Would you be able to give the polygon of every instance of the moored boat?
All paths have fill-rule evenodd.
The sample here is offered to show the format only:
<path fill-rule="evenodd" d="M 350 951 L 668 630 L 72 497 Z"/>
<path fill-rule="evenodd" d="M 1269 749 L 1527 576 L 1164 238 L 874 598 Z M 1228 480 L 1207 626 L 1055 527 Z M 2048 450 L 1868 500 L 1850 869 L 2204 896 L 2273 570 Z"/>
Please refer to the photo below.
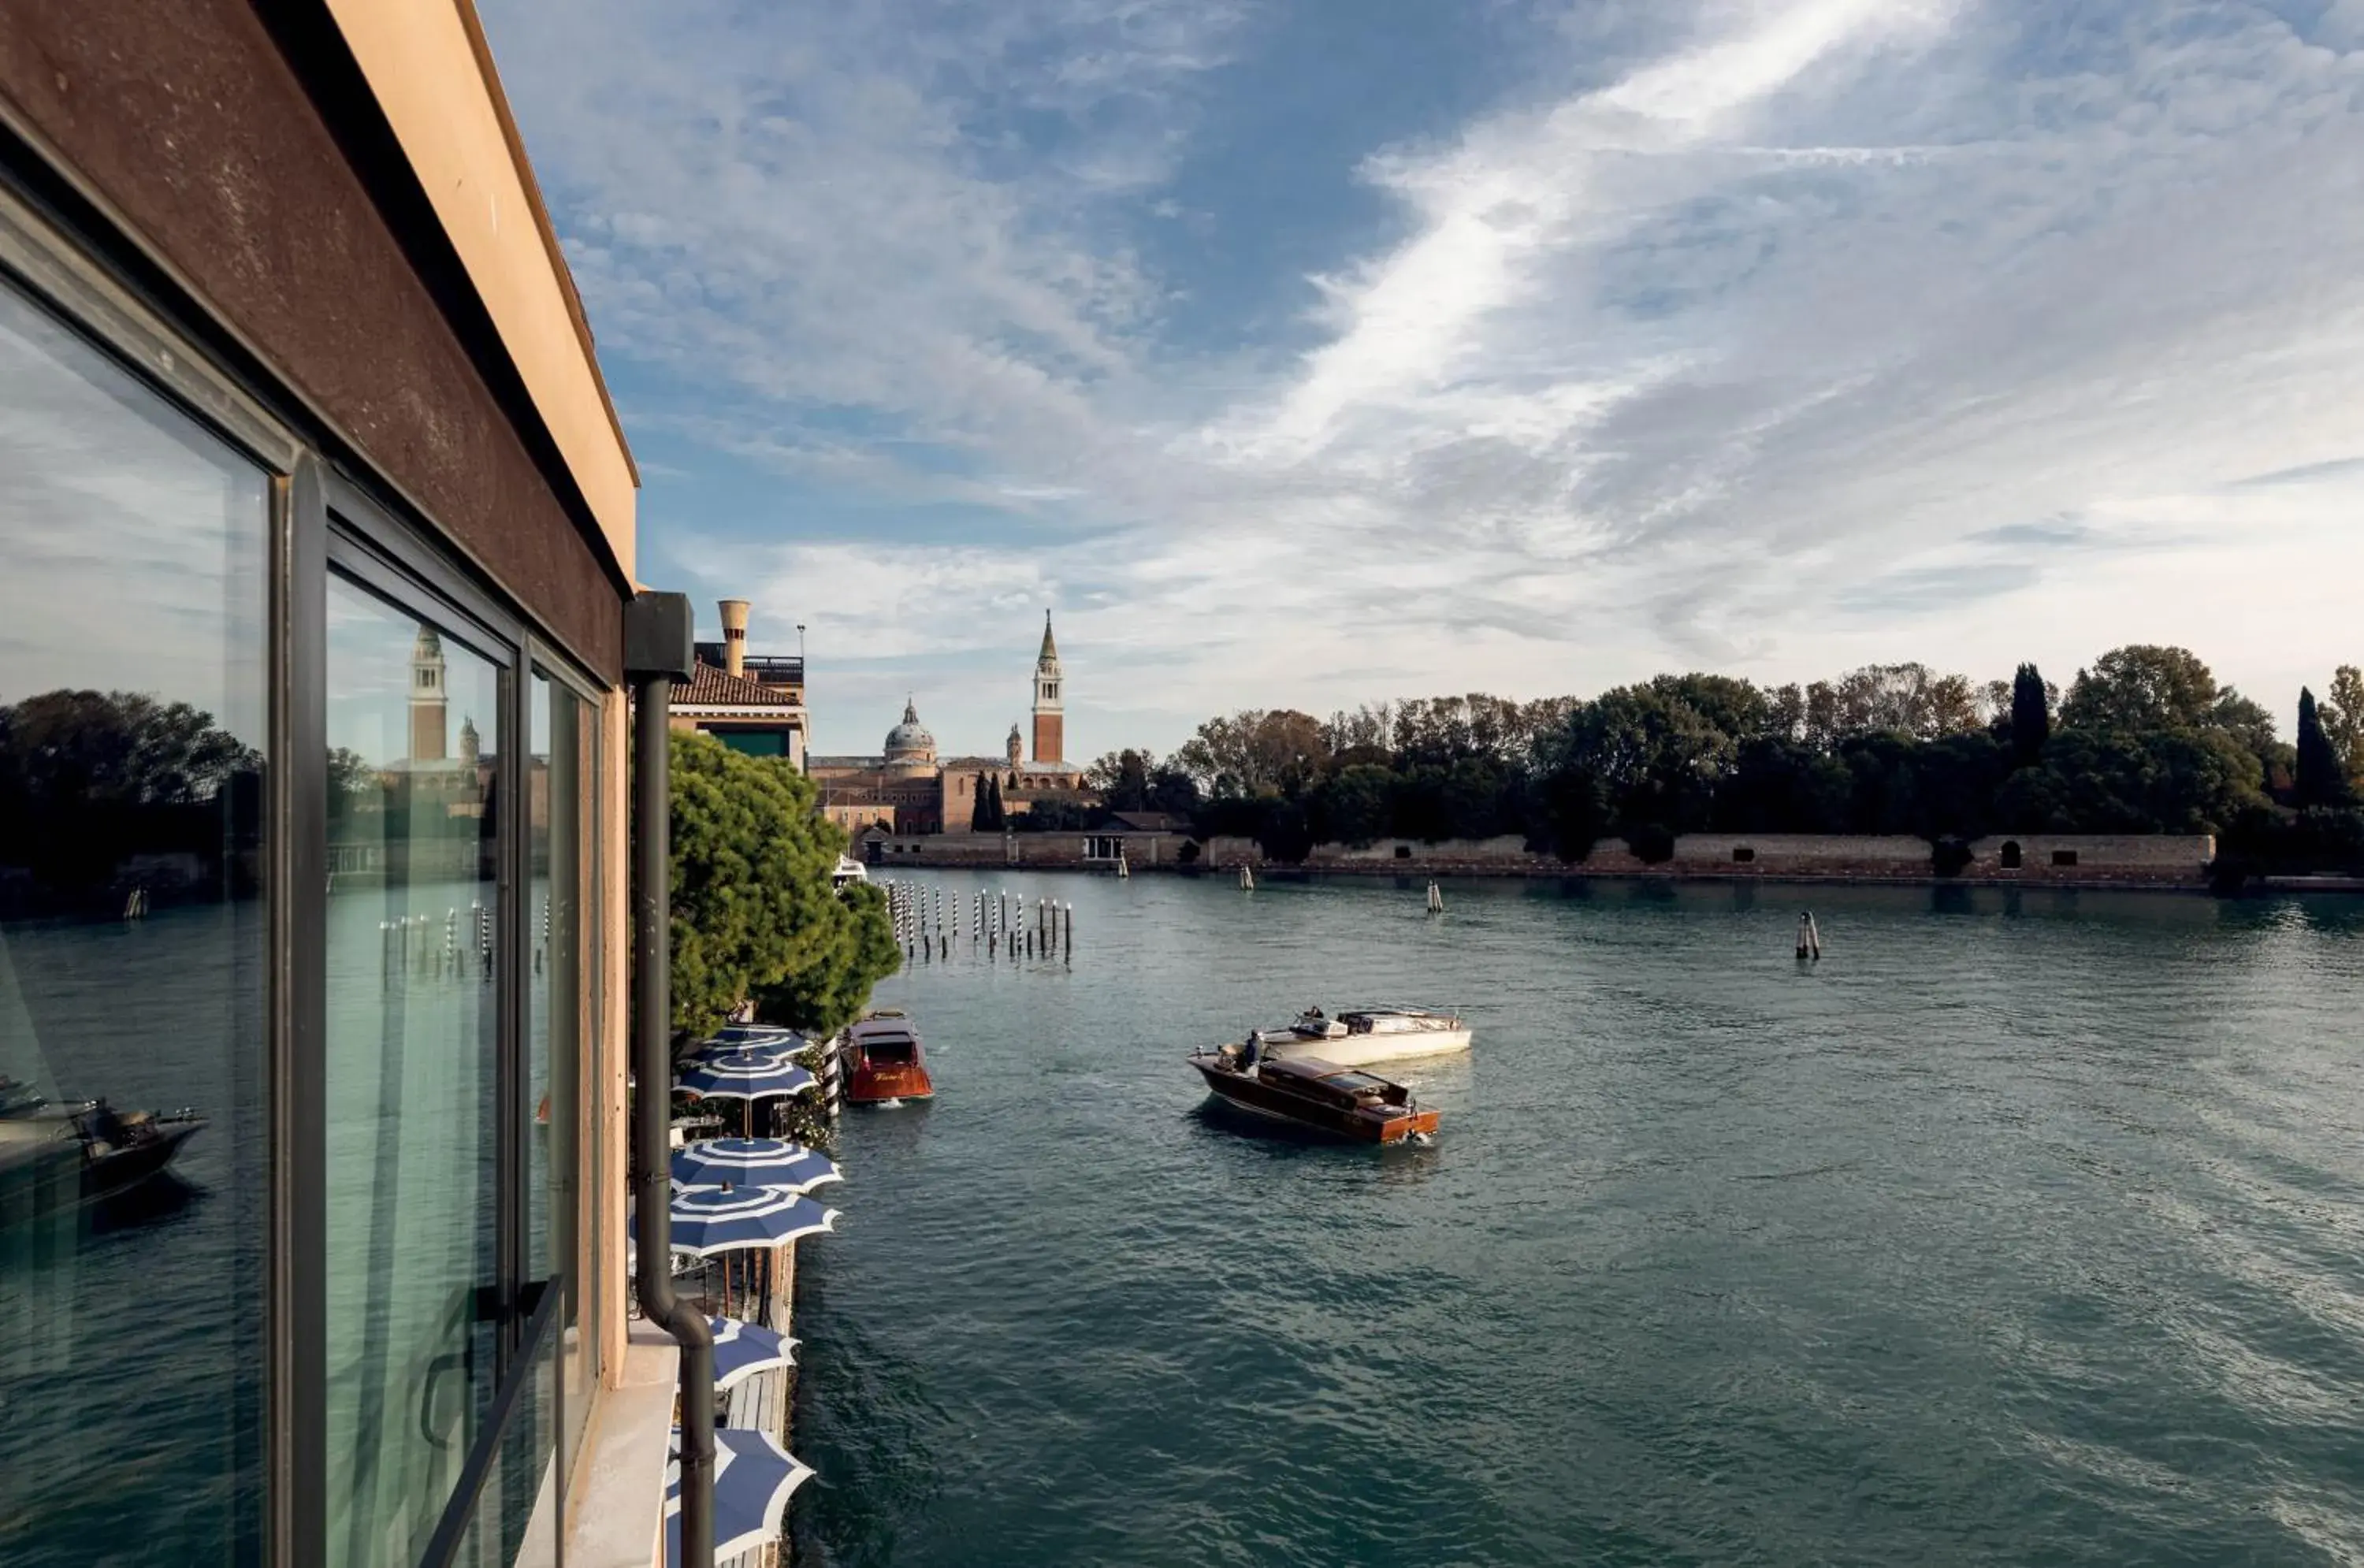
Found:
<path fill-rule="evenodd" d="M 1405 1085 L 1310 1055 L 1277 1058 L 1262 1056 L 1250 1042 L 1192 1054 L 1188 1059 L 1215 1096 L 1247 1110 L 1360 1142 L 1390 1144 L 1433 1134 L 1439 1124 L 1438 1112 L 1422 1106 Z"/>
<path fill-rule="evenodd" d="M 843 1053 L 849 1069 L 844 1099 L 850 1104 L 888 1105 L 904 1100 L 932 1098 L 933 1089 L 920 1041 L 907 1015 L 899 1009 L 876 1009 L 846 1029 Z"/>
<path fill-rule="evenodd" d="M 1333 1016 L 1312 1006 L 1286 1028 L 1256 1030 L 1251 1035 L 1265 1058 L 1312 1057 L 1345 1068 L 1361 1068 L 1386 1062 L 1466 1051 L 1471 1046 L 1471 1031 L 1456 1015 L 1411 1007 L 1369 1007 L 1341 1012 Z"/>

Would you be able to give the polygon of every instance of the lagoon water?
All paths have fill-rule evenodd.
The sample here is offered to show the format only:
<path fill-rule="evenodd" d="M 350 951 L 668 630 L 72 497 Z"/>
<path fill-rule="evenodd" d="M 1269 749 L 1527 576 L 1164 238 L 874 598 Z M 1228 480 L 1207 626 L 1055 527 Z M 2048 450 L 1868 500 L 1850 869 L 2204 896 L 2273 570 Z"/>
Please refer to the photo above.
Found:
<path fill-rule="evenodd" d="M 941 1094 L 929 1107 L 848 1114 L 840 1233 L 801 1250 L 797 1451 L 820 1472 L 793 1510 L 800 1562 L 851 1564 L 1489 1564 L 1758 1562 L 2280 1563 L 2364 1559 L 2364 900 L 2247 902 L 2135 894 L 1448 884 L 1446 915 L 1424 917 L 1419 884 L 1085 879 L 910 873 L 954 901 L 987 884 L 1076 903 L 1074 965 L 972 960 L 915 968 L 880 992 L 918 1015 Z M 1182 1053 L 1300 1008 L 1385 1000 L 1455 1006 L 1478 1029 L 1475 1051 L 1402 1072 L 1446 1117 L 1435 1146 L 1378 1152 L 1263 1136 L 1208 1109 Z M 1798 910 L 1816 912 L 1829 956 L 1803 968 L 1790 954 Z"/>

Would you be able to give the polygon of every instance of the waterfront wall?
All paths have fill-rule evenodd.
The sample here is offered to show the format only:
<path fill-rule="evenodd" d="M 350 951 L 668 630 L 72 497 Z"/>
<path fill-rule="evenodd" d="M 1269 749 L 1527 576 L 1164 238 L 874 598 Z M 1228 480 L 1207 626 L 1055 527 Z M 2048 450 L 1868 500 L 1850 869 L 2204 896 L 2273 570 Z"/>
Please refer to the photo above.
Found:
<path fill-rule="evenodd" d="M 1622 839 L 1604 839 L 1577 863 L 1529 850 L 1520 836 L 1429 842 L 1385 838 L 1366 846 L 1317 845 L 1297 871 L 1350 874 L 1564 876 L 1577 875 L 1803 879 L 1845 881 L 1928 881 L 1936 877 L 1930 841 L 1912 836 L 1694 834 L 1678 837 L 1670 861 L 1645 863 Z M 1972 841 L 1955 880 L 2021 883 L 2204 886 L 2215 849 L 2213 836 L 1993 835 Z M 880 842 L 873 864 L 1110 869 L 1110 836 L 1064 832 L 1044 834 L 898 836 Z M 1121 836 L 1131 868 L 1222 871 L 1275 866 L 1253 839 L 1221 836 L 1200 840 L 1163 834 Z"/>
<path fill-rule="evenodd" d="M 1602 839 L 1584 860 L 1571 863 L 1528 850 L 1519 836 L 1431 842 L 1383 839 L 1367 846 L 1318 845 L 1301 869 L 1332 873 L 1419 875 L 1591 875 L 1924 881 L 1936 876 L 1931 843 L 1912 836 L 1698 834 L 1677 837 L 1671 860 L 1653 864 L 1641 860 L 1622 839 Z M 1993 835 L 1968 844 L 1968 861 L 1956 874 L 1957 880 L 2202 886 L 2215 850 L 2213 836 Z M 1253 840 L 1220 838 L 1208 841 L 1203 861 L 1212 870 L 1269 864 Z"/>
<path fill-rule="evenodd" d="M 1202 857 L 1184 852 L 1194 841 L 1186 834 L 1156 832 L 1116 832 L 1063 831 L 1054 832 L 896 834 L 857 840 L 852 851 L 869 864 L 890 870 L 897 865 L 962 867 L 998 866 L 1113 871 L 1120 850 L 1132 870 L 1175 869 Z"/>

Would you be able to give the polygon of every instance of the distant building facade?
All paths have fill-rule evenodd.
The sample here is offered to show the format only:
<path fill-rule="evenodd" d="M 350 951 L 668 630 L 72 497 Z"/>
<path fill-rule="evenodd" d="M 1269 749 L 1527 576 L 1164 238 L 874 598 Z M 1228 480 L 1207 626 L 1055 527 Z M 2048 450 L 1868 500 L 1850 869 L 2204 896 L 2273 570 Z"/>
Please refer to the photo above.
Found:
<path fill-rule="evenodd" d="M 723 640 L 696 644 L 697 667 L 691 683 L 675 692 L 670 712 L 674 727 L 710 734 L 732 749 L 750 754 L 785 758 L 800 770 L 806 766 L 809 723 L 806 699 L 804 661 L 801 656 L 751 656 L 745 651 L 750 605 L 742 599 L 720 600 Z"/>
<path fill-rule="evenodd" d="M 1064 759 L 1064 678 L 1048 612 L 1032 682 L 1033 757 L 1026 758 L 1023 731 L 1013 724 L 1001 756 L 940 756 L 934 737 L 920 722 L 913 697 L 875 756 L 812 756 L 806 770 L 820 787 L 823 814 L 852 834 L 875 825 L 902 834 L 963 833 L 972 829 L 981 798 L 998 786 L 1005 813 L 1022 813 L 1043 799 L 1087 800 L 1081 770 Z"/>

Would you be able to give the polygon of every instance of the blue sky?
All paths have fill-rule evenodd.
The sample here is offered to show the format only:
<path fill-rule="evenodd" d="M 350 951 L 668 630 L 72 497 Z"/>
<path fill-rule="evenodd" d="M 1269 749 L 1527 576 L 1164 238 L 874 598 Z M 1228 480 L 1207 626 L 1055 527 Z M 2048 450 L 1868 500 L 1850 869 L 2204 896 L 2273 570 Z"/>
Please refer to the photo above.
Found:
<path fill-rule="evenodd" d="M 653 585 L 753 600 L 755 648 L 786 651 L 808 627 L 817 750 L 871 751 L 909 693 L 947 749 L 991 751 L 1022 710 L 1043 606 L 1058 610 L 1072 756 L 1179 741 L 1202 717 L 1243 706 L 1333 707 L 1448 691 L 1582 695 L 1665 669 L 1708 668 L 1779 683 L 1908 658 L 1990 680 L 2033 658 L 2056 681 L 2120 642 L 2184 642 L 2290 722 L 2298 687 L 2364 655 L 2356 606 L 2364 550 L 2364 1 L 1933 0 L 1016 0 L 780 6 L 758 0 L 481 0 L 485 21 L 642 471 L 642 576 Z"/>

